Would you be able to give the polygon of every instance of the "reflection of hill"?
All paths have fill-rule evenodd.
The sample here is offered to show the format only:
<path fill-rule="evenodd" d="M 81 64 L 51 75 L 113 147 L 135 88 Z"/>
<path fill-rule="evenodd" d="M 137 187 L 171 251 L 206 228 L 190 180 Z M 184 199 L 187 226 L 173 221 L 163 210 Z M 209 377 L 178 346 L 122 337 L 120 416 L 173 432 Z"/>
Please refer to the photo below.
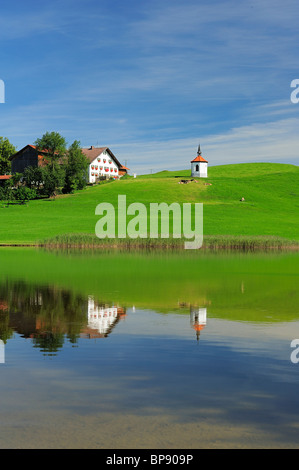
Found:
<path fill-rule="evenodd" d="M 274 322 L 298 320 L 299 291 L 298 287 L 299 271 L 299 253 L 256 254 L 224 253 L 185 252 L 181 253 L 120 253 L 116 252 L 108 253 L 97 251 L 73 255 L 45 252 L 40 250 L 22 249 L 7 250 L 1 249 L 1 264 L 0 279 L 26 279 L 33 284 L 57 285 L 61 288 L 75 292 L 86 299 L 91 292 L 96 298 L 102 298 L 111 303 L 116 297 L 120 305 L 134 305 L 138 308 L 153 309 L 170 313 L 181 301 L 195 305 L 204 305 L 209 301 L 209 316 L 242 321 L 269 321 L 269 315 Z M 113 286 L 103 282 L 103 272 L 106 279 L 113 279 Z"/>
<path fill-rule="evenodd" d="M 24 338 L 30 338 L 35 346 L 46 354 L 54 354 L 63 347 L 65 340 L 74 344 L 81 338 L 107 337 L 111 332 L 125 312 L 123 308 L 99 304 L 90 298 L 79 295 L 69 291 L 50 286 L 31 285 L 24 282 L 6 282 L 0 285 L 0 337 L 5 343 L 15 332 Z"/>
<path fill-rule="evenodd" d="M 299 253 L 256 254 L 224 253 L 185 252 L 181 253 L 120 253 L 90 252 L 71 254 L 45 252 L 41 250 L 19 249 L 10 250 L 2 248 L 0 256 L 1 267 L 0 274 L 0 282 L 6 279 L 26 279 L 31 285 L 56 285 L 58 289 L 75 292 L 77 296 L 86 300 L 91 293 L 96 298 L 104 299 L 111 305 L 116 298 L 119 304 L 125 306 L 134 304 L 136 308 L 151 309 L 163 313 L 175 312 L 188 314 L 188 309 L 179 308 L 179 304 L 208 306 L 209 317 L 241 321 L 264 322 L 282 322 L 298 320 L 299 291 L 298 287 L 299 277 Z M 113 280 L 112 284 L 103 283 L 103 272 L 106 279 Z"/>

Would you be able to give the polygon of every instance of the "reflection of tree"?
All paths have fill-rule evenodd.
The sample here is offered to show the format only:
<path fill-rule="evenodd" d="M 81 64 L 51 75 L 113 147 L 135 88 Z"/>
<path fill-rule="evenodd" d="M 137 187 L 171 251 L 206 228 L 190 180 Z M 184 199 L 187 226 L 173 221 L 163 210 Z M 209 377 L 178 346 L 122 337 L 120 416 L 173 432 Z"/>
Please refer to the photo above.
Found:
<path fill-rule="evenodd" d="M 7 291 L 6 287 L 0 284 L 0 339 L 6 344 L 7 340 L 11 338 L 13 335 L 13 330 L 9 325 L 9 306 L 5 294 Z"/>
<path fill-rule="evenodd" d="M 86 323 L 87 299 L 77 295 L 70 291 L 67 291 L 48 286 L 39 286 L 28 284 L 24 282 L 14 282 L 6 281 L 6 283 L 0 285 L 0 338 L 5 342 L 8 338 L 12 336 L 14 330 L 18 332 L 22 337 L 28 338 L 32 338 L 35 347 L 39 347 L 43 352 L 52 353 L 56 351 L 62 347 L 66 337 L 70 343 L 75 344 L 79 338 L 81 329 Z"/>
<path fill-rule="evenodd" d="M 73 345 L 77 343 L 79 338 L 86 337 L 93 338 L 105 337 L 109 335 L 112 329 L 125 314 L 125 309 L 93 301 L 93 321 L 97 316 L 96 329 L 90 319 L 90 299 L 76 294 L 72 291 L 60 289 L 56 287 L 29 284 L 23 281 L 12 282 L 8 280 L 0 285 L 0 338 L 5 342 L 16 332 L 24 338 L 31 338 L 34 348 L 39 348 L 44 354 L 55 355 L 63 346 L 66 339 Z M 103 335 L 102 328 L 105 330 Z"/>
<path fill-rule="evenodd" d="M 53 332 L 49 331 L 46 331 L 42 333 L 38 332 L 33 338 L 33 346 L 41 350 L 44 354 L 49 355 L 55 355 L 59 349 L 63 348 L 64 340 L 64 334 L 62 333 Z"/>
<path fill-rule="evenodd" d="M 1 303 L 0 306 L 0 338 L 6 345 L 7 340 L 11 338 L 13 335 L 13 329 L 9 327 L 9 312 L 6 310 L 2 310 L 1 307 Z"/>

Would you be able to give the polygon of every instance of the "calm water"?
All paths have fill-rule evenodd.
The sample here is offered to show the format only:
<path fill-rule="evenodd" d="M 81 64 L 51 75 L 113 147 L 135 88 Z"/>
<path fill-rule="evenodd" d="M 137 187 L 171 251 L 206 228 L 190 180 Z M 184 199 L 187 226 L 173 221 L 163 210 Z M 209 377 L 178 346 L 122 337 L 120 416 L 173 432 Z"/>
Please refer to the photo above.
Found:
<path fill-rule="evenodd" d="M 169 255 L 101 254 L 97 253 L 75 254 L 48 253 L 34 250 L 4 249 L 0 251 L 0 337 L 3 341 L 4 363 L 0 363 L 0 448 L 62 448 L 147 449 L 261 447 L 299 447 L 299 365 L 291 361 L 291 341 L 299 336 L 299 258 L 297 254 L 271 255 Z"/>

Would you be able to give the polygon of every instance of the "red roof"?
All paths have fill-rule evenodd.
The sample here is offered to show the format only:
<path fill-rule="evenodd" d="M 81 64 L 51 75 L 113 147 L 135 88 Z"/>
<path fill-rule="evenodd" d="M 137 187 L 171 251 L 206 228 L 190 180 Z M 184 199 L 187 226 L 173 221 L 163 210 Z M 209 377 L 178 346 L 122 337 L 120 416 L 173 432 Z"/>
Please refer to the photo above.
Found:
<path fill-rule="evenodd" d="M 81 149 L 82 153 L 86 156 L 87 160 L 91 163 L 106 150 L 106 151 L 115 162 L 120 169 L 121 165 L 121 164 L 112 152 L 108 147 L 96 147 L 92 146 L 89 148 L 83 148 Z"/>
<path fill-rule="evenodd" d="M 0 175 L 0 180 L 7 180 L 11 178 L 13 176 L 11 175 Z"/>
<path fill-rule="evenodd" d="M 123 165 L 121 165 L 120 170 L 131 170 L 129 168 Z"/>
<path fill-rule="evenodd" d="M 208 163 L 208 161 L 204 159 L 201 155 L 198 155 L 196 158 L 191 161 L 191 163 L 194 162 L 203 162 Z"/>
<path fill-rule="evenodd" d="M 45 157 L 44 156 L 43 154 L 47 154 L 48 152 L 48 150 L 47 149 L 43 150 L 38 149 L 35 145 L 29 144 L 27 144 L 27 145 L 14 154 L 9 157 L 10 160 L 12 160 L 17 156 L 22 153 L 25 149 L 29 147 L 37 151 L 38 152 L 38 156 L 39 160 L 41 160 Z M 55 152 L 56 156 L 58 153 L 59 152 Z"/>

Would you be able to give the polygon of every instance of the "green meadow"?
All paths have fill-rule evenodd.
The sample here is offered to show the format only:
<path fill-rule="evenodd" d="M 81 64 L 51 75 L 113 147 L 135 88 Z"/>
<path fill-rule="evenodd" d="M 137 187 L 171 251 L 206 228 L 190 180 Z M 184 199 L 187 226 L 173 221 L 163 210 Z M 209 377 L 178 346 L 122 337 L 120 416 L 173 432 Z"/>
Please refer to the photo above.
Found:
<path fill-rule="evenodd" d="M 96 205 L 103 202 L 110 202 L 117 209 L 118 195 L 126 195 L 127 205 L 136 202 L 143 203 L 148 209 L 151 202 L 180 203 L 203 203 L 204 219 L 204 237 L 218 239 L 230 238 L 269 239 L 283 240 L 287 243 L 299 243 L 299 168 L 293 165 L 268 163 L 251 163 L 210 167 L 208 179 L 197 179 L 187 184 L 178 184 L 183 179 L 191 179 L 190 170 L 173 172 L 164 171 L 155 174 L 124 178 L 120 180 L 88 187 L 71 195 L 59 196 L 54 199 L 43 199 L 31 201 L 24 205 L 18 204 L 7 205 L 2 201 L 0 208 L 1 225 L 0 232 L 0 244 L 38 244 L 50 239 L 59 241 L 60 237 L 71 236 L 79 239 L 84 236 L 95 238 L 95 226 L 100 217 L 95 214 Z"/>

